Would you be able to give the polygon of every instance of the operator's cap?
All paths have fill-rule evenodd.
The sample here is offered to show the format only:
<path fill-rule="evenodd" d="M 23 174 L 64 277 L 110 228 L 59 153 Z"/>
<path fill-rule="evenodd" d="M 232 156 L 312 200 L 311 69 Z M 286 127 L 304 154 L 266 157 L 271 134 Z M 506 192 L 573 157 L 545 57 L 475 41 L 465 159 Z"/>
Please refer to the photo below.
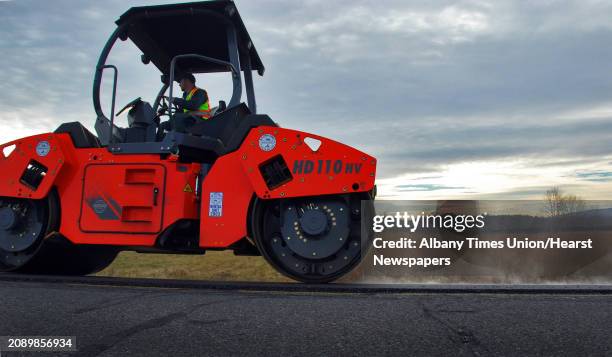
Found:
<path fill-rule="evenodd" d="M 192 73 L 186 72 L 187 73 L 182 73 L 178 78 L 179 82 L 180 81 L 184 79 L 187 79 L 191 81 L 191 82 L 195 84 L 196 80 L 194 75 Z"/>

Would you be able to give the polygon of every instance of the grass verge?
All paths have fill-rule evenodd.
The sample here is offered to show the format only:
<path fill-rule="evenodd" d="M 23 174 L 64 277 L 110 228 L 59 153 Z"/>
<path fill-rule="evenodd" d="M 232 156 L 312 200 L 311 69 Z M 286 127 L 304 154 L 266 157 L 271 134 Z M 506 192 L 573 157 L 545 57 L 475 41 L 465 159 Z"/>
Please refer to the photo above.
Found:
<path fill-rule="evenodd" d="M 133 252 L 122 252 L 110 266 L 97 274 L 99 276 L 143 278 L 192 279 L 198 280 L 235 281 L 280 282 L 293 282 L 274 270 L 262 257 L 236 256 L 230 251 L 209 251 L 204 255 L 145 254 Z"/>

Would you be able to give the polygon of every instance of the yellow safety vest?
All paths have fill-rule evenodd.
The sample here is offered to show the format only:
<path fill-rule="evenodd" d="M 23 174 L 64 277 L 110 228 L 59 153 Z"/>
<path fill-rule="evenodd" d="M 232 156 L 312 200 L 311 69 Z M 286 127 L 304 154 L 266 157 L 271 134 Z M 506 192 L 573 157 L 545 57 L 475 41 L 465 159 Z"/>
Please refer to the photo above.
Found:
<path fill-rule="evenodd" d="M 201 117 L 202 119 L 206 120 L 210 118 L 210 110 L 209 101 L 207 100 L 206 102 L 199 107 L 197 111 L 191 111 L 186 109 L 182 110 L 186 113 L 190 111 L 193 115 Z M 188 93 L 188 94 L 185 99 L 186 101 L 190 101 L 193 96 L 199 88 L 195 87 Z"/>

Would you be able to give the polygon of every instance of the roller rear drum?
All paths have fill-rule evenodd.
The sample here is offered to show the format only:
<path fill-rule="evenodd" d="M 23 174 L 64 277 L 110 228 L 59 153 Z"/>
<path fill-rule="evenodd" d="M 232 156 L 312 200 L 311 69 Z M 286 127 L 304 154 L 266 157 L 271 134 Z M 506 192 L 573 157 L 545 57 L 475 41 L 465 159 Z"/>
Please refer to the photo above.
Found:
<path fill-rule="evenodd" d="M 373 214 L 373 203 L 368 194 L 355 194 L 353 195 L 338 195 L 279 200 L 256 200 L 253 211 L 252 222 L 252 234 L 260 251 L 267 261 L 279 271 L 290 278 L 309 283 L 326 283 L 337 279 L 348 273 L 360 262 L 362 255 L 362 248 L 369 245 L 368 239 L 362 239 L 361 220 Z"/>

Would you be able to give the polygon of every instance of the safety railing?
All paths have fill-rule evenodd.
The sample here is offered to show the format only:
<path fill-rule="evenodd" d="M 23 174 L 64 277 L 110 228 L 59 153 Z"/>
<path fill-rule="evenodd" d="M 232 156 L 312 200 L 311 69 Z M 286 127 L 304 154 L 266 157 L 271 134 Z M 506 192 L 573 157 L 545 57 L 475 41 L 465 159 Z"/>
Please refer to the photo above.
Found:
<path fill-rule="evenodd" d="M 109 147 L 112 147 L 115 143 L 115 137 L 113 132 L 114 126 L 115 110 L 116 96 L 116 92 L 118 76 L 118 70 L 116 66 L 112 65 L 104 65 L 101 70 L 108 69 L 113 69 L 114 73 L 113 82 L 113 86 L 111 104 L 110 118 L 109 135 Z"/>

